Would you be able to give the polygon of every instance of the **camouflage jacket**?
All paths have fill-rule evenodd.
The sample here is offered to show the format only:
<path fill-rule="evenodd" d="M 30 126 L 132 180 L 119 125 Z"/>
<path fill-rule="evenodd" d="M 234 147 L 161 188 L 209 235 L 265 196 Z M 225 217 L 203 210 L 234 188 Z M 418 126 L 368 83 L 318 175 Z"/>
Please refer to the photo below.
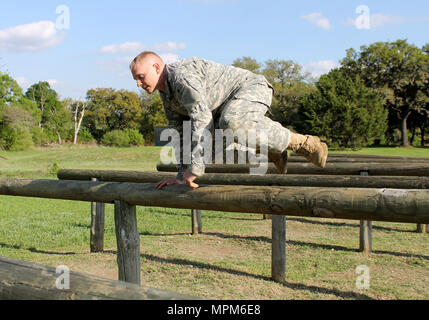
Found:
<path fill-rule="evenodd" d="M 164 73 L 166 88 L 165 92 L 160 93 L 169 127 L 176 129 L 183 139 L 183 121 L 191 121 L 192 141 L 191 147 L 192 151 L 190 163 L 183 163 L 183 152 L 180 155 L 178 179 L 183 180 L 182 174 L 188 167 L 195 176 L 203 176 L 205 169 L 201 144 L 204 129 L 214 132 L 214 117 L 219 116 L 223 105 L 229 100 L 233 98 L 247 99 L 255 102 L 255 96 L 245 96 L 238 94 L 241 88 L 258 83 L 268 83 L 264 76 L 255 74 L 249 71 L 231 66 L 222 65 L 214 62 L 198 58 L 189 58 L 171 64 L 167 64 Z M 181 146 L 183 150 L 183 140 Z"/>

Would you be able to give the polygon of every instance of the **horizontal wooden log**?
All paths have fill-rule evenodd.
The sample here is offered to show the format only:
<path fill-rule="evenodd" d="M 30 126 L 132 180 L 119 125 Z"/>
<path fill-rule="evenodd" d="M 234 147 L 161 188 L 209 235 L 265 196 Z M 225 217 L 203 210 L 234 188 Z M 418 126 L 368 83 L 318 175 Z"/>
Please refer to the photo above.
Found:
<path fill-rule="evenodd" d="M 329 156 L 326 163 L 396 163 L 400 162 L 407 163 L 429 163 L 429 159 L 425 158 L 417 159 L 398 159 L 382 158 L 360 157 L 341 157 Z M 297 162 L 302 163 L 308 163 L 308 160 L 302 157 L 296 156 L 291 156 L 287 159 L 289 163 L 293 163 Z"/>
<path fill-rule="evenodd" d="M 173 185 L 157 191 L 155 184 L 53 180 L 6 179 L 0 181 L 0 194 L 4 195 L 45 198 L 112 203 L 116 200 L 121 200 L 131 205 L 159 207 L 253 213 L 313 217 L 336 218 L 342 219 L 421 223 L 429 223 L 429 190 L 378 189 L 348 188 L 296 187 L 272 186 L 202 186 L 194 191 L 185 185 Z"/>
<path fill-rule="evenodd" d="M 327 163 L 325 168 L 320 168 L 315 166 L 310 163 L 290 163 L 288 166 L 288 174 L 306 174 L 329 175 L 358 175 L 363 171 L 368 171 L 370 176 L 429 176 L 429 164 L 415 164 L 393 163 L 384 164 L 376 163 L 367 164 L 363 163 Z M 246 164 L 221 165 L 213 164 L 207 164 L 205 172 L 208 173 L 235 173 L 250 174 L 250 168 L 257 168 L 258 166 Z M 177 167 L 174 165 L 168 165 L 160 163 L 157 166 L 157 170 L 163 172 L 177 172 Z M 269 162 L 267 173 L 269 174 L 273 174 L 277 173 L 277 170 L 273 164 Z"/>
<path fill-rule="evenodd" d="M 197 298 L 164 290 L 140 286 L 133 284 L 117 281 L 102 278 L 70 271 L 68 281 L 63 269 L 59 269 L 57 274 L 57 268 L 26 262 L 4 257 L 0 257 L 0 300 L 193 300 Z"/>
<path fill-rule="evenodd" d="M 198 178 L 195 183 L 209 185 L 227 185 L 282 186 L 302 186 L 325 187 L 343 187 L 366 188 L 385 188 L 408 189 L 429 189 L 429 177 L 407 176 L 396 177 L 394 176 L 341 176 L 319 175 L 284 175 L 276 174 L 260 176 L 244 174 L 219 174 L 206 174 Z M 58 172 L 58 178 L 62 180 L 75 180 L 88 181 L 92 177 L 96 177 L 99 181 L 116 182 L 156 183 L 162 180 L 175 178 L 177 173 L 163 172 L 150 172 L 128 171 L 104 170 L 91 170 L 63 169 Z"/>
<path fill-rule="evenodd" d="M 375 155 L 355 154 L 334 153 L 330 153 L 328 158 L 367 158 L 375 160 L 382 160 L 387 159 L 392 160 L 400 160 L 407 161 L 412 160 L 425 161 L 429 161 L 429 157 L 416 157 L 396 156 Z M 298 156 L 293 153 L 292 152 L 292 157 L 296 156 Z"/>

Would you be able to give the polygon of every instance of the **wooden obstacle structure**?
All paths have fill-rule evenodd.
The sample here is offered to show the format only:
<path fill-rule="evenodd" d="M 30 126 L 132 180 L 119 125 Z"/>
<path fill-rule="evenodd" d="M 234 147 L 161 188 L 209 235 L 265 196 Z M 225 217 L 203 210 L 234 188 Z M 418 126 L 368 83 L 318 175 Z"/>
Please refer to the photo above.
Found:
<path fill-rule="evenodd" d="M 410 164 L 396 163 L 341 163 L 327 163 L 325 168 L 321 168 L 317 167 L 312 164 L 308 163 L 290 163 L 288 166 L 288 174 L 313 175 L 358 175 L 362 172 L 368 172 L 372 176 L 429 176 L 429 162 L 425 163 L 414 163 Z M 215 164 L 207 164 L 205 173 L 220 173 L 229 174 L 234 173 L 249 174 L 251 168 L 258 168 L 258 165 L 242 164 L 221 165 Z M 161 172 L 177 172 L 177 166 L 172 164 L 168 165 L 160 163 L 157 166 L 157 170 Z M 268 163 L 267 174 L 277 174 L 277 170 L 273 163 Z"/>
<path fill-rule="evenodd" d="M 359 176 L 310 175 L 280 175 L 276 174 L 261 176 L 252 176 L 244 174 L 227 174 L 221 173 L 211 174 L 207 174 L 197 179 L 195 182 L 201 185 L 242 185 L 265 186 L 297 186 L 320 187 L 368 188 L 418 189 L 429 189 L 429 177 L 409 176 L 370 176 L 363 170 Z M 63 169 L 58 172 L 58 178 L 66 180 L 78 180 L 87 181 L 94 177 L 100 181 L 123 182 L 148 183 L 155 183 L 165 179 L 170 179 L 175 177 L 177 173 L 169 172 L 148 172 L 126 171 L 100 170 L 83 170 Z M 359 247 L 361 251 L 372 252 L 371 222 L 361 221 Z M 193 210 L 191 215 L 192 223 L 192 233 L 195 234 L 201 233 L 202 228 L 201 215 L 201 210 Z M 425 224 L 419 224 L 417 228 L 417 232 L 425 232 L 427 228 Z M 102 251 L 101 247 L 94 251 Z M 98 204 L 98 206 L 104 206 L 104 204 Z"/>
<path fill-rule="evenodd" d="M 145 287 L 130 283 L 120 281 L 116 281 L 70 271 L 65 275 L 65 270 L 3 257 L 0 257 L 0 300 L 196 300 L 198 298 L 163 290 Z"/>
<path fill-rule="evenodd" d="M 322 169 L 315 167 L 304 158 L 295 156 L 289 157 L 288 174 L 311 175 L 341 175 L 384 176 L 410 176 L 429 177 L 429 158 L 406 157 L 396 156 L 358 155 L 341 154 L 329 155 L 326 167 Z M 251 169 L 258 166 L 249 164 L 239 165 L 235 164 L 229 165 L 207 165 L 206 170 L 207 173 L 223 173 L 225 174 L 238 173 L 249 174 Z M 360 250 L 368 253 L 372 251 L 372 226 L 371 221 L 360 221 Z M 166 165 L 159 163 L 157 167 L 157 171 L 170 172 L 178 171 L 175 165 Z M 417 232 L 422 233 L 427 233 L 428 226 L 424 224 L 417 224 Z M 274 165 L 270 163 L 267 170 L 267 174 L 275 174 L 277 170 Z M 197 213 L 201 216 L 201 211 Z"/>
<path fill-rule="evenodd" d="M 238 212 L 273 215 L 272 260 L 272 278 L 277 281 L 284 281 L 286 267 L 285 230 L 285 215 L 311 217 L 334 218 L 353 220 L 385 221 L 429 224 L 429 190 L 411 189 L 340 188 L 269 186 L 202 186 L 194 191 L 185 185 L 174 185 L 157 191 L 153 183 L 141 183 L 90 181 L 7 179 L 0 181 L 0 195 L 46 198 L 115 204 L 115 226 L 118 249 L 118 268 L 119 280 L 140 284 L 140 246 L 136 215 L 136 206 L 144 206 Z"/>

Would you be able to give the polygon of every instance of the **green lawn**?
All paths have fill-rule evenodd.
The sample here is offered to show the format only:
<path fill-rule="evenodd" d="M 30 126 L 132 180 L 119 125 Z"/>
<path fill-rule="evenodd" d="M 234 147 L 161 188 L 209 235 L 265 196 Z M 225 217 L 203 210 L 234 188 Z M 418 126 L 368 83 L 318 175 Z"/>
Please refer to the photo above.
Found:
<path fill-rule="evenodd" d="M 280 284 L 270 281 L 271 267 L 271 220 L 263 220 L 260 215 L 203 211 L 203 235 L 190 236 L 191 224 L 189 210 L 137 207 L 138 225 L 141 242 L 141 271 L 142 285 L 159 288 L 211 299 L 429 299 L 429 235 L 416 233 L 416 224 L 373 222 L 373 253 L 368 255 L 358 252 L 359 240 L 359 222 L 334 219 L 287 217 L 287 266 L 286 283 Z M 0 196 L 0 255 L 52 266 L 67 265 L 74 271 L 92 274 L 117 280 L 116 249 L 113 215 L 113 205 L 106 204 L 105 249 L 103 253 L 91 254 L 89 250 L 90 204 L 82 202 Z M 0 159 L 0 172 L 2 177 L 22 177 L 56 179 L 52 172 L 53 167 L 155 171 L 161 148 L 151 147 L 129 148 L 99 148 L 65 147 L 60 149 L 47 149 L 24 152 L 1 152 L 8 160 Z M 366 148 L 357 153 L 362 154 L 373 154 L 429 157 L 429 149 L 411 148 Z M 366 265 L 370 272 L 370 289 L 364 290 L 356 289 L 356 267 Z"/>

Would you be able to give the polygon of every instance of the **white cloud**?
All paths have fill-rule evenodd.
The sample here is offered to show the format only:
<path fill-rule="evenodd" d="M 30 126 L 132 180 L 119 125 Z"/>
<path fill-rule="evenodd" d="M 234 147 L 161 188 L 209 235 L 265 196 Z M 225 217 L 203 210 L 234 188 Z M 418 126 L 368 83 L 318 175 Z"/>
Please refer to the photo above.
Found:
<path fill-rule="evenodd" d="M 129 53 L 129 54 L 133 53 L 137 55 L 139 53 L 145 49 L 145 45 L 139 42 L 124 42 L 126 43 L 109 45 L 102 47 L 99 51 L 99 53 L 117 54 L 120 53 Z"/>
<path fill-rule="evenodd" d="M 184 43 L 171 42 L 168 42 L 164 43 L 158 43 L 154 45 L 153 46 L 153 50 L 162 52 L 166 52 L 177 51 L 186 49 L 186 44 Z"/>
<path fill-rule="evenodd" d="M 122 56 L 109 59 L 105 59 L 97 61 L 98 69 L 103 72 L 112 73 L 119 77 L 130 77 L 130 73 L 129 66 L 131 62 L 134 58 L 134 56 Z M 160 54 L 160 56 L 164 62 L 168 64 L 179 60 L 179 56 L 173 53 Z"/>
<path fill-rule="evenodd" d="M 12 27 L 0 30 L 0 51 L 38 51 L 48 49 L 57 45 L 63 40 L 66 34 L 65 32 L 58 32 L 53 22 L 49 21 L 41 21 L 39 22 Z"/>
<path fill-rule="evenodd" d="M 27 87 L 28 89 L 29 84 L 29 80 L 27 78 L 23 77 L 15 77 L 15 79 L 20 87 L 24 89 L 24 91 Z"/>
<path fill-rule="evenodd" d="M 328 18 L 324 17 L 321 13 L 317 12 L 316 12 L 303 16 L 301 16 L 301 19 L 303 19 L 317 26 L 318 27 L 325 29 L 330 29 L 333 27 L 332 26 Z"/>
<path fill-rule="evenodd" d="M 54 87 L 58 88 L 63 86 L 63 82 L 56 79 L 50 79 L 45 81 L 48 82 L 51 87 L 54 88 Z"/>
<path fill-rule="evenodd" d="M 304 71 L 311 73 L 312 77 L 318 78 L 322 75 L 327 73 L 331 70 L 340 66 L 332 60 L 322 60 L 320 61 L 312 61 L 304 65 L 303 66 Z"/>
<path fill-rule="evenodd" d="M 171 53 L 164 53 L 166 54 L 161 54 L 160 56 L 166 64 L 169 64 L 175 62 L 179 60 L 179 56 L 175 54 Z"/>

